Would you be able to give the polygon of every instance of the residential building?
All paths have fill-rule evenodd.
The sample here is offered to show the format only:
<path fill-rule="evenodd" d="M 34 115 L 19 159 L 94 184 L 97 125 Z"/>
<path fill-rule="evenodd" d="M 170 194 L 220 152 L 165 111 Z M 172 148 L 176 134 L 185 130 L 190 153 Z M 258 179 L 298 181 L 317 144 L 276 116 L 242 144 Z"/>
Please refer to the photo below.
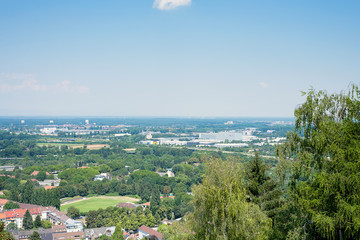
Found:
<path fill-rule="evenodd" d="M 129 148 L 127 149 L 123 149 L 126 153 L 131 154 L 135 154 L 136 152 L 136 148 Z"/>
<path fill-rule="evenodd" d="M 81 221 L 77 221 L 72 219 L 68 219 L 65 223 L 67 231 L 68 232 L 76 232 L 83 231 L 83 225 Z"/>
<path fill-rule="evenodd" d="M 55 180 L 47 179 L 43 181 L 38 181 L 40 186 L 59 186 L 60 184 L 60 180 L 58 179 Z"/>
<path fill-rule="evenodd" d="M 162 177 L 166 176 L 167 175 L 169 177 L 173 177 L 176 175 L 171 171 L 173 170 L 168 170 L 165 172 L 157 172 L 159 171 L 155 172 L 160 175 Z"/>
<path fill-rule="evenodd" d="M 93 240 L 97 239 L 102 236 L 105 235 L 109 237 L 111 237 L 113 234 L 115 230 L 115 226 L 111 226 L 113 227 L 107 227 L 95 228 L 85 229 L 85 239 L 88 240 Z"/>
<path fill-rule="evenodd" d="M 162 238 L 162 234 L 156 231 L 155 230 L 144 225 L 143 225 L 139 228 L 138 237 L 139 239 L 148 238 L 159 240 L 163 239 Z"/>
<path fill-rule="evenodd" d="M 39 234 L 42 240 L 53 240 L 53 234 L 52 229 L 48 229 L 40 228 L 38 230 L 24 230 L 26 231 L 13 230 L 9 231 L 15 238 L 15 240 L 28 240 L 33 233 L 35 231 L 37 231 Z"/>
<path fill-rule="evenodd" d="M 33 171 L 33 173 L 31 173 L 31 176 L 37 176 L 39 172 L 40 171 Z M 50 175 L 47 171 L 46 174 L 48 177 Z"/>
<path fill-rule="evenodd" d="M 7 171 L 13 171 L 15 168 L 15 166 L 0 166 L 0 171 L 4 170 Z"/>
<path fill-rule="evenodd" d="M 95 181 L 99 181 L 99 180 L 101 181 L 105 179 L 111 180 L 112 178 L 112 176 L 108 173 L 102 173 L 98 175 L 95 175 L 94 179 L 92 180 Z"/>
<path fill-rule="evenodd" d="M 4 199 L 0 199 L 0 211 L 3 211 L 3 206 L 10 200 Z"/>
<path fill-rule="evenodd" d="M 131 209 L 136 208 L 136 205 L 134 203 L 130 203 L 126 202 L 128 203 L 121 202 L 117 204 L 116 207 L 120 208 L 124 207 L 125 208 Z"/>

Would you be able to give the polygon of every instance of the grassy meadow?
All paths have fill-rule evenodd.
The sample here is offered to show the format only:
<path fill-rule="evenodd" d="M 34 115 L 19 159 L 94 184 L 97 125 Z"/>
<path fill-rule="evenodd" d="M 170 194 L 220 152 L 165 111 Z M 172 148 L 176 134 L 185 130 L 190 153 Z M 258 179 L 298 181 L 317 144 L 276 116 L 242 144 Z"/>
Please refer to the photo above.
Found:
<path fill-rule="evenodd" d="M 66 212 L 68 208 L 72 206 L 79 209 L 81 213 L 82 212 L 87 212 L 91 210 L 96 210 L 102 208 L 104 209 L 110 206 L 115 206 L 120 202 L 131 202 L 135 203 L 140 200 L 139 199 L 123 196 L 96 196 L 98 197 L 85 198 L 73 201 L 74 202 L 66 202 L 61 205 L 61 211 L 62 211 Z"/>

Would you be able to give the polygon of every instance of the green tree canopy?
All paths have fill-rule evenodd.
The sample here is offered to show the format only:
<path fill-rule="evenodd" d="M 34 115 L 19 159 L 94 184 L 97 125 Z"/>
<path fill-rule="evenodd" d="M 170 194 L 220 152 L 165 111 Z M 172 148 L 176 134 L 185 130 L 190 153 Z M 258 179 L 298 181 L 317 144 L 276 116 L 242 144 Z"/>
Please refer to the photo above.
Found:
<path fill-rule="evenodd" d="M 259 208 L 256 204 L 246 202 L 246 190 L 243 181 L 243 172 L 241 169 L 240 164 L 234 161 L 224 161 L 215 158 L 208 161 L 206 165 L 206 175 L 201 184 L 193 188 L 194 198 L 194 211 L 191 220 L 191 225 L 195 234 L 195 239 L 267 239 L 268 234 L 271 226 L 271 220 Z"/>
<path fill-rule="evenodd" d="M 278 182 L 268 174 L 267 171 L 270 167 L 261 159 L 259 154 L 257 151 L 254 158 L 248 163 L 246 170 L 246 179 L 247 183 L 246 185 L 248 194 L 250 198 L 249 201 L 253 202 L 259 205 L 262 211 L 263 211 L 272 219 L 281 205 L 281 197 L 283 193 Z"/>
<path fill-rule="evenodd" d="M 4 222 L 0 222 L 0 239 L 3 240 L 13 240 L 15 239 L 11 234 L 4 230 L 4 226 L 5 226 Z"/>
<path fill-rule="evenodd" d="M 27 230 L 30 229 L 32 229 L 34 226 L 32 217 L 29 211 L 27 210 L 26 210 L 23 220 L 23 228 Z"/>
<path fill-rule="evenodd" d="M 68 208 L 67 211 L 67 216 L 69 216 L 71 218 L 78 218 L 80 217 L 80 213 L 79 209 L 76 208 L 72 206 Z"/>
<path fill-rule="evenodd" d="M 158 188 L 158 186 L 154 186 L 153 189 L 151 196 L 150 206 L 150 210 L 151 210 L 153 215 L 155 215 L 159 208 L 161 203 L 160 196 L 160 192 Z"/>
<path fill-rule="evenodd" d="M 113 240 L 122 240 L 126 239 L 124 237 L 122 228 L 121 223 L 118 223 L 116 226 L 115 230 L 111 238 Z"/>
<path fill-rule="evenodd" d="M 42 224 L 40 216 L 41 215 L 37 215 L 34 222 L 34 227 L 37 228 L 38 228 L 42 226 Z"/>
<path fill-rule="evenodd" d="M 30 237 L 29 240 L 41 240 L 41 238 L 40 234 L 36 231 L 34 231 Z"/>
<path fill-rule="evenodd" d="M 47 177 L 47 176 L 45 171 L 39 171 L 39 172 L 36 176 L 35 178 L 40 181 L 44 181 Z"/>
<path fill-rule="evenodd" d="M 295 110 L 296 123 L 294 132 L 288 134 L 288 142 L 277 152 L 282 159 L 291 159 L 291 195 L 300 212 L 298 226 L 291 234 L 296 234 L 307 236 L 312 239 L 358 239 L 360 235 L 360 177 L 359 173 L 360 157 L 360 94 L 358 86 L 352 86 L 349 91 L 336 94 L 329 94 L 323 91 L 316 92 L 312 89 L 306 93 L 306 102 Z"/>
<path fill-rule="evenodd" d="M 41 226 L 46 229 L 52 228 L 52 224 L 49 220 L 45 220 L 41 222 Z"/>
<path fill-rule="evenodd" d="M 10 201 L 6 203 L 5 203 L 3 207 L 4 210 L 11 209 L 15 209 L 19 208 L 19 204 L 15 203 L 11 201 Z"/>
<path fill-rule="evenodd" d="M 16 223 L 12 222 L 10 223 L 6 226 L 6 230 L 17 230 L 18 229 Z"/>

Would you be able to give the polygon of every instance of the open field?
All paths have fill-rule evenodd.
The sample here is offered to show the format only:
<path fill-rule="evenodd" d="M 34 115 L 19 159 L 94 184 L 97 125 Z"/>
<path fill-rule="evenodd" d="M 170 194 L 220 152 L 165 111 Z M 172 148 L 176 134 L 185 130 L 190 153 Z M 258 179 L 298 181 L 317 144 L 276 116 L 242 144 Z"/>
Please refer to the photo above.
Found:
<path fill-rule="evenodd" d="M 110 145 L 108 144 L 93 144 L 91 145 L 87 145 L 87 149 L 92 150 L 96 150 L 104 148 L 110 148 Z"/>
<path fill-rule="evenodd" d="M 115 206 L 120 202 L 131 202 L 135 203 L 140 200 L 139 199 L 123 196 L 115 196 L 111 197 L 105 196 L 100 196 L 96 197 L 88 198 L 83 198 L 68 202 L 63 203 L 61 206 L 61 211 L 65 211 L 66 212 L 68 208 L 72 206 L 79 209 L 81 213 L 82 212 L 87 212 L 91 210 L 96 210 L 100 208 L 104 209 L 110 206 Z"/>

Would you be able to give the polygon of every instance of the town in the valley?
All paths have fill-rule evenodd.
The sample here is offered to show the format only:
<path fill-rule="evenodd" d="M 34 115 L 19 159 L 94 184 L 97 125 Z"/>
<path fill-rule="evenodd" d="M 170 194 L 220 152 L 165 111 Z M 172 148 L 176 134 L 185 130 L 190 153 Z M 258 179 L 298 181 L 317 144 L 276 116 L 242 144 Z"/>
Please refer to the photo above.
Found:
<path fill-rule="evenodd" d="M 286 131 L 293 127 L 293 121 L 289 119 L 214 119 L 105 119 L 50 119 L 29 118 L 25 119 L 0 119 L 1 164 L 0 187 L 0 221 L 4 223 L 4 228 L 17 239 L 29 239 L 34 232 L 38 232 L 42 239 L 110 239 L 116 231 L 120 231 L 124 239 L 140 239 L 150 236 L 154 239 L 162 239 L 166 228 L 181 220 L 193 207 L 191 203 L 193 196 L 192 187 L 201 182 L 206 160 L 213 157 L 236 158 L 242 161 L 253 158 L 255 152 L 260 153 L 271 166 L 276 162 L 274 150 L 278 144 L 284 141 Z"/>

